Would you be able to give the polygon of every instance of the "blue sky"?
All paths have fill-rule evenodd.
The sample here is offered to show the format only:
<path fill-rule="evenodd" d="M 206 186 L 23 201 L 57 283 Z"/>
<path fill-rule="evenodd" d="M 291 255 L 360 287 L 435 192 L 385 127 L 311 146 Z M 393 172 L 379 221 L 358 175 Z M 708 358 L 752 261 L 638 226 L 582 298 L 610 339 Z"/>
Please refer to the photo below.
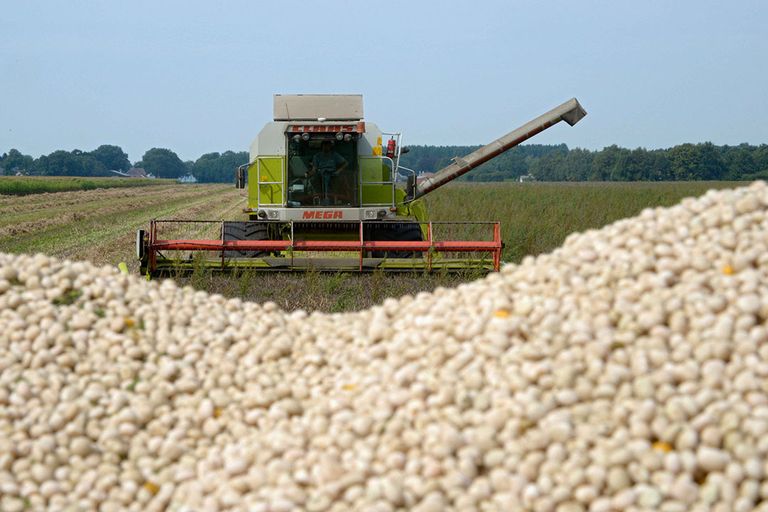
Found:
<path fill-rule="evenodd" d="M 662 148 L 685 142 L 711 141 L 717 144 L 768 143 L 768 1 L 599 1 L 392 1 L 377 3 L 344 0 L 328 2 L 244 1 L 69 1 L 5 2 L 0 33 L 0 153 L 14 147 L 35 157 L 59 149 L 91 150 L 101 144 L 119 144 L 134 162 L 150 147 L 168 147 L 187 161 L 209 151 L 244 150 L 271 115 L 273 93 L 363 93 L 366 119 L 389 131 L 403 131 L 406 143 L 446 145 L 486 143 L 575 95 L 590 114 L 573 129 L 562 123 L 530 141 L 598 149 L 613 144 L 628 147 Z"/>

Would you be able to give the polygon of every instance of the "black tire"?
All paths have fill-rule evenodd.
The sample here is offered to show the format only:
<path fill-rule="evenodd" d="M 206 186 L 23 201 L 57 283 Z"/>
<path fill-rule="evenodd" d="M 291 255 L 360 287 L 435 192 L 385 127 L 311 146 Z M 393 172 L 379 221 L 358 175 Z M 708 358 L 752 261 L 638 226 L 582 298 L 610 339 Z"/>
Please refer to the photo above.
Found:
<path fill-rule="evenodd" d="M 242 241 L 251 240 L 265 240 L 269 239 L 268 227 L 266 223 L 262 222 L 223 222 L 223 241 L 234 240 Z M 231 250 L 229 251 L 224 251 L 224 258 L 254 258 L 268 256 L 269 251 L 239 251 Z"/>
<path fill-rule="evenodd" d="M 139 261 L 140 269 L 140 275 L 147 275 L 149 264 L 148 237 L 146 231 L 142 229 L 138 229 L 136 237 L 136 250 Z"/>
<path fill-rule="evenodd" d="M 420 224 L 416 223 L 394 222 L 388 223 L 373 224 L 367 236 L 369 240 L 380 241 L 422 241 L 423 238 Z M 420 252 L 406 251 L 371 251 L 371 257 L 378 258 L 413 258 L 422 256 Z"/>

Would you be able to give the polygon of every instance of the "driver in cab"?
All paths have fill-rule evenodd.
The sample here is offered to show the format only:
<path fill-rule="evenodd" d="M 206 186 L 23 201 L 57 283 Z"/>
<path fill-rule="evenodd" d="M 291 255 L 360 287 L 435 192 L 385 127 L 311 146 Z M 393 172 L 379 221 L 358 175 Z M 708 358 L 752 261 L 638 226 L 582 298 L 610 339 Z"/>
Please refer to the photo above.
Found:
<path fill-rule="evenodd" d="M 333 142 L 329 140 L 324 140 L 321 145 L 321 151 L 315 154 L 312 159 L 311 167 L 306 176 L 311 177 L 319 173 L 322 183 L 322 190 L 323 198 L 326 202 L 330 199 L 328 195 L 332 177 L 337 175 L 346 169 L 348 165 L 347 160 L 333 150 Z"/>

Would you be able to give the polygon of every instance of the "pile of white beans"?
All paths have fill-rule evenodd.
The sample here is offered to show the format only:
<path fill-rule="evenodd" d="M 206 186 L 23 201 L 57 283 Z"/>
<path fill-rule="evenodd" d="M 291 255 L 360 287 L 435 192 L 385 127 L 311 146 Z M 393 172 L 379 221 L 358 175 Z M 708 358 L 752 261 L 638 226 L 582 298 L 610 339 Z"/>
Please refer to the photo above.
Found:
<path fill-rule="evenodd" d="M 747 188 L 714 192 L 569 238 L 561 248 L 470 284 L 388 301 L 367 311 L 349 314 L 285 313 L 272 304 L 256 305 L 179 287 L 170 281 L 151 283 L 104 268 L 41 256 L 0 255 L 0 509 L 9 512 L 27 510 L 92 510 L 395 511 L 455 511 L 768 510 L 768 185 L 759 181 Z"/>

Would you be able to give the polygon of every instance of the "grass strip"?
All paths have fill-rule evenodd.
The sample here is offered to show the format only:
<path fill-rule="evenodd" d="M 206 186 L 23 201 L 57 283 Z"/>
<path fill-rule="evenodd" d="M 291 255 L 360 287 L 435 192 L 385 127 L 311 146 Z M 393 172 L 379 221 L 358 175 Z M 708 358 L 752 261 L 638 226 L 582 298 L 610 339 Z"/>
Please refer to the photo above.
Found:
<path fill-rule="evenodd" d="M 44 193 L 53 193 L 80 190 L 91 190 L 103 188 L 155 186 L 174 182 L 172 180 L 106 177 L 13 177 L 0 177 L 0 194 L 20 196 Z"/>

